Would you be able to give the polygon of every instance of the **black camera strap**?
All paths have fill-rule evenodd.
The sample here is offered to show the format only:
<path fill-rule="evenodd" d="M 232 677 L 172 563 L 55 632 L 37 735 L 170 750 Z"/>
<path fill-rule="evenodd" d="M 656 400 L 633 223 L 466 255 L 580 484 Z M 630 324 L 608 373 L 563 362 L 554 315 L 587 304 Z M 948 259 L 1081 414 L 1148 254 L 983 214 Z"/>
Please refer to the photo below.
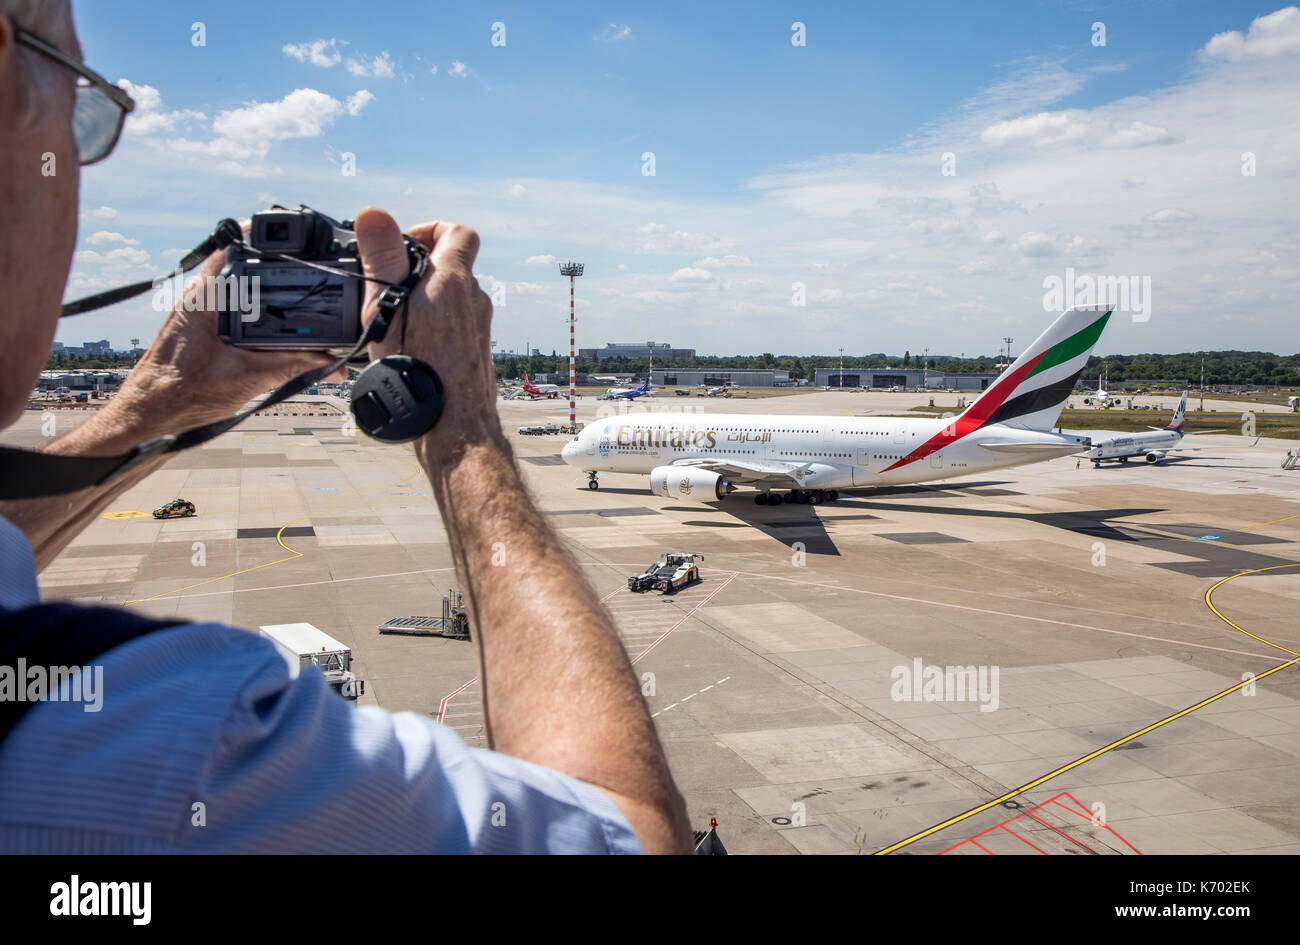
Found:
<path fill-rule="evenodd" d="M 387 283 L 378 301 L 376 317 L 371 320 L 352 349 L 336 361 L 290 378 L 258 403 L 233 416 L 175 434 L 163 435 L 140 444 L 125 453 L 109 457 L 84 457 L 0 446 L 0 499 L 23 499 L 62 494 L 105 484 L 156 456 L 181 451 L 208 441 L 229 431 L 254 413 L 279 404 L 340 369 L 370 344 L 383 341 L 394 319 L 405 312 L 410 293 L 428 270 L 428 250 L 423 244 L 407 238 L 410 273 L 401 283 Z M 184 258 L 181 268 L 189 270 L 215 251 L 239 242 L 243 236 L 237 221 L 224 219 L 207 239 Z M 143 293 L 157 284 L 153 280 L 86 297 L 64 306 L 63 317 L 111 305 Z M 368 408 L 358 412 L 355 401 L 353 407 L 362 430 L 385 440 L 385 424 L 374 417 L 373 398 L 366 398 Z M 432 417 L 415 435 L 430 429 L 441 411 L 441 383 L 430 367 L 407 357 L 431 376 L 439 396 Z M 309 266 L 368 281 L 383 281 L 308 262 Z M 386 358 L 369 366 L 362 376 L 385 363 Z"/>
<path fill-rule="evenodd" d="M 63 305 L 60 317 L 68 317 L 103 308 L 135 297 L 156 287 L 159 283 L 173 274 L 167 274 L 79 299 Z M 177 266 L 180 271 L 187 272 L 203 262 L 210 254 L 242 240 L 242 229 L 237 221 L 227 218 L 221 221 L 210 235 L 183 258 Z"/>

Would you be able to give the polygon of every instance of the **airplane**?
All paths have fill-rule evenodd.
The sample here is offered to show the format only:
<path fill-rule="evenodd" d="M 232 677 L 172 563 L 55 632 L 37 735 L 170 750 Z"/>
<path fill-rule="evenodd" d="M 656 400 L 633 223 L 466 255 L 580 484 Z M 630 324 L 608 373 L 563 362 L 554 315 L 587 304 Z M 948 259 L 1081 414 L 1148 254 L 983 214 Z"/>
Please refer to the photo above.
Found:
<path fill-rule="evenodd" d="M 1105 385 L 1101 374 L 1099 374 L 1097 392 L 1093 397 L 1085 399 L 1085 403 L 1091 403 L 1091 405 L 1105 408 L 1110 406 L 1113 402 L 1118 403 L 1117 399 L 1112 397 L 1105 389 Z"/>
<path fill-rule="evenodd" d="M 1081 455 L 1093 462 L 1096 469 L 1105 461 L 1112 460 L 1122 464 L 1132 457 L 1143 457 L 1148 464 L 1163 464 L 1169 451 L 1197 451 L 1207 449 L 1220 449 L 1224 447 L 1186 447 L 1177 445 L 1187 434 L 1183 431 L 1188 393 L 1184 392 L 1169 424 L 1163 428 L 1150 428 L 1151 432 L 1127 434 L 1117 434 L 1100 439 L 1094 432 L 1092 447 Z M 1201 431 L 1201 433 L 1223 432 L 1219 430 Z"/>
<path fill-rule="evenodd" d="M 626 388 L 610 388 L 606 390 L 605 398 L 610 400 L 619 399 L 634 399 L 644 395 L 648 395 L 653 396 L 650 384 L 650 379 L 648 376 L 640 387 Z"/>
<path fill-rule="evenodd" d="M 523 377 L 522 394 L 532 400 L 545 398 L 552 399 L 557 399 L 559 395 L 559 390 L 557 386 L 552 384 L 535 385 L 530 383 L 527 371 L 523 371 Z"/>
<path fill-rule="evenodd" d="M 805 503 L 813 505 L 837 499 L 841 489 L 918 483 L 1040 461 L 1076 453 L 1091 446 L 1090 437 L 1051 431 L 1112 311 L 1110 306 L 1072 308 L 1059 316 L 983 394 L 955 418 L 910 418 L 703 414 L 627 413 L 590 423 L 561 449 L 562 461 L 588 473 L 588 489 L 599 489 L 598 472 L 648 474 L 650 491 L 658 496 L 704 502 L 720 500 L 743 485 L 757 490 L 755 504 Z"/>
<path fill-rule="evenodd" d="M 730 397 L 731 384 L 725 382 L 722 386 L 707 387 L 705 391 L 706 396 L 712 397 L 719 396 Z"/>

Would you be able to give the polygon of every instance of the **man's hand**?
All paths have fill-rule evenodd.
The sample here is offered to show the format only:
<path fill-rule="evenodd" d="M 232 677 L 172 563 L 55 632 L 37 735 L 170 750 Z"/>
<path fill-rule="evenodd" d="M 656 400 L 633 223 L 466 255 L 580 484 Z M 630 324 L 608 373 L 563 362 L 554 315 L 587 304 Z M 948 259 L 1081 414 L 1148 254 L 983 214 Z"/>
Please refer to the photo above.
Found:
<path fill-rule="evenodd" d="M 330 363 L 335 358 L 320 352 L 287 352 L 251 351 L 227 345 L 217 337 L 217 312 L 195 304 L 204 297 L 207 281 L 218 276 L 224 261 L 225 251 L 217 251 L 207 259 L 168 316 L 154 342 L 129 375 L 116 398 L 99 413 L 98 424 L 139 430 L 141 440 L 167 433 L 174 433 L 231 416 L 251 399 L 301 373 Z M 339 380 L 346 375 L 340 368 Z"/>
<path fill-rule="evenodd" d="M 444 412 L 432 430 L 424 437 L 416 450 L 438 469 L 473 444 L 500 442 L 501 434 L 495 403 L 497 394 L 490 342 L 491 303 L 471 273 L 480 243 L 476 232 L 460 224 L 439 221 L 416 226 L 407 232 L 430 249 L 429 274 L 412 291 L 405 311 L 396 318 L 383 342 L 369 346 L 372 361 L 397 352 L 402 341 L 402 319 L 406 320 L 405 352 L 434 367 L 446 390 Z M 365 275 L 389 283 L 399 282 L 410 273 L 402 234 L 393 218 L 385 212 L 369 207 L 357 215 L 355 226 Z M 362 318 L 365 325 L 377 314 L 377 301 L 386 286 L 372 282 L 367 283 Z"/>

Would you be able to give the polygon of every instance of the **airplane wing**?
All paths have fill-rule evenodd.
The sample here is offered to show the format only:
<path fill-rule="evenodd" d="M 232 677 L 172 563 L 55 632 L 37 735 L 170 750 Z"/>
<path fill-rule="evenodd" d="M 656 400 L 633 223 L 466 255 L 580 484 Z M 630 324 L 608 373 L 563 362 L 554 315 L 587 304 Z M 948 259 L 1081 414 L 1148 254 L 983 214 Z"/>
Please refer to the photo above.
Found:
<path fill-rule="evenodd" d="M 1072 444 L 1049 442 L 1020 442 L 1012 440 L 985 440 L 974 443 L 982 448 L 1001 452 L 1016 453 L 1022 453 L 1029 455 L 1054 451 L 1060 453 L 1067 453 L 1089 448 L 1083 444 Z"/>
<path fill-rule="evenodd" d="M 758 484 L 794 488 L 805 488 L 801 474 L 811 468 L 812 463 L 799 463 L 770 460 L 754 460 L 716 459 L 705 457 L 680 459 L 671 465 L 706 469 L 727 477 L 737 484 Z"/>

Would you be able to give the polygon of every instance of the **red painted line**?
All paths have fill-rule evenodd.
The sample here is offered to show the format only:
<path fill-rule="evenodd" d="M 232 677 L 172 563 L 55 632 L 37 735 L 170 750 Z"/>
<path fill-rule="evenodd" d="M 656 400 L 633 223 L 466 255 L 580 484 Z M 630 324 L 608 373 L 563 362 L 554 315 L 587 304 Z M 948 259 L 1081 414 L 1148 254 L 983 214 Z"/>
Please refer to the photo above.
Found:
<path fill-rule="evenodd" d="M 1070 836 L 1049 822 L 1039 817 L 1035 814 L 1033 809 L 1026 812 L 1027 816 L 1039 823 L 1040 823 L 1079 846 L 1085 849 L 1089 849 L 1085 844 Z"/>
<path fill-rule="evenodd" d="M 1048 855 L 1045 851 L 1040 848 L 1024 837 L 1014 832 L 1005 823 L 1000 827 L 1008 833 L 1025 843 L 1038 852 L 1043 855 Z"/>
<path fill-rule="evenodd" d="M 973 840 L 962 842 L 971 842 L 977 847 L 982 850 L 989 855 L 996 855 L 986 848 L 977 842 Z"/>
<path fill-rule="evenodd" d="M 717 594 L 736 578 L 739 572 L 733 572 L 727 579 L 668 630 L 664 632 L 661 636 L 648 646 L 630 661 L 634 664 L 638 662 L 648 653 L 697 612 Z"/>
<path fill-rule="evenodd" d="M 452 693 L 444 697 L 440 704 L 437 720 L 440 724 L 443 720 L 445 711 L 449 700 L 462 692 L 477 681 L 477 676 L 464 684 Z"/>

